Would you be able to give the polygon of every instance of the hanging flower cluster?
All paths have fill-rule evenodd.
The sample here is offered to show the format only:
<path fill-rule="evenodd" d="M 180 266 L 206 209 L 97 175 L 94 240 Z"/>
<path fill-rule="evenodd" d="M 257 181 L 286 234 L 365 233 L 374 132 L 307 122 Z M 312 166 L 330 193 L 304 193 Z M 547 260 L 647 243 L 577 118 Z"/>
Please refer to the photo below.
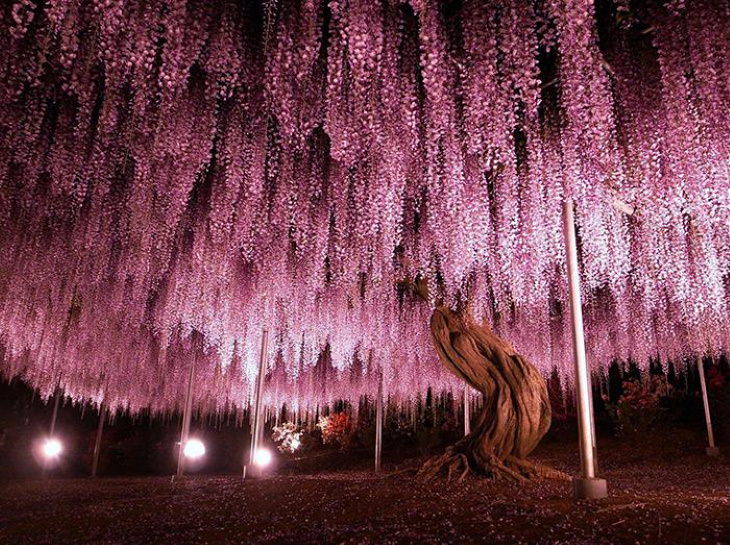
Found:
<path fill-rule="evenodd" d="M 560 207 L 567 196 L 575 200 L 589 357 L 595 367 L 617 358 L 678 358 L 689 353 L 725 350 L 730 342 L 727 324 L 730 263 L 730 5 L 727 0 L 646 1 L 524 0 L 282 0 L 275 2 L 180 0 L 20 0 L 5 4 L 0 21 L 0 367 L 5 376 L 22 376 L 47 395 L 60 383 L 69 394 L 137 409 L 168 410 L 181 404 L 190 365 L 195 363 L 196 405 L 207 411 L 248 404 L 253 392 L 262 328 L 271 332 L 266 403 L 310 406 L 374 393 L 382 369 L 385 392 L 402 397 L 457 384 L 439 364 L 428 340 L 428 306 L 411 300 L 402 288 L 403 278 L 426 277 L 432 296 L 453 305 L 467 301 L 476 320 L 486 319 L 544 371 L 570 375 L 570 339 Z"/>

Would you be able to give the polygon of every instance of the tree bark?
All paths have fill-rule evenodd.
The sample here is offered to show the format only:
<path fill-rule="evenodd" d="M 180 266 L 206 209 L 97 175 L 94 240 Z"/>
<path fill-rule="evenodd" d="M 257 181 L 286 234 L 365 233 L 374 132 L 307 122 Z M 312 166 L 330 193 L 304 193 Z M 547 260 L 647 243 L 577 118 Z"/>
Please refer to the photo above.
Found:
<path fill-rule="evenodd" d="M 505 341 L 493 333 L 487 325 L 475 325 L 470 320 L 440 304 L 433 312 L 430 323 L 432 340 L 439 357 L 446 367 L 485 396 L 485 404 L 471 433 L 447 450 L 443 455 L 432 458 L 424 464 L 419 473 L 423 478 L 432 478 L 445 472 L 449 478 L 455 473 L 460 475 L 460 479 L 472 472 L 498 478 L 505 477 L 520 481 L 532 477 L 568 478 L 564 473 L 527 461 L 526 457 L 530 454 L 550 427 L 551 412 L 546 382 L 538 371 Z"/>

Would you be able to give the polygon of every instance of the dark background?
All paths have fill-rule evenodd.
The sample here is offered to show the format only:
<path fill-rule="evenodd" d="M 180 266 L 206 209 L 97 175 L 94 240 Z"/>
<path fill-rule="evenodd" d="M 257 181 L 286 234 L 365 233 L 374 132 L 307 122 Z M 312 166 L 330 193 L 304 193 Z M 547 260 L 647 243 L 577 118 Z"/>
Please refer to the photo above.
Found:
<path fill-rule="evenodd" d="M 599 436 L 620 436 L 628 434 L 612 416 L 611 407 L 623 396 L 626 381 L 657 377 L 671 386 L 672 394 L 659 398 L 658 416 L 648 424 L 654 432 L 666 435 L 674 430 L 690 430 L 699 434 L 706 433 L 697 366 L 681 367 L 680 372 L 670 365 L 665 376 L 660 366 L 654 365 L 642 374 L 635 365 L 614 363 L 603 377 L 593 377 L 595 418 Z M 175 472 L 181 419 L 180 413 L 153 415 L 144 413 L 135 415 L 119 410 L 109 416 L 104 429 L 98 474 L 102 476 L 171 475 Z M 0 382 L 0 478 L 31 478 L 43 475 L 42 460 L 37 454 L 40 441 L 48 436 L 54 403 L 53 396 L 46 403 L 25 382 L 17 380 Z M 384 456 L 397 449 L 400 457 L 423 455 L 457 441 L 463 434 L 463 417 L 450 392 L 435 396 L 429 391 L 418 403 L 420 418 L 412 430 L 404 432 L 406 416 L 393 405 L 388 409 L 384 431 Z M 203 440 L 207 452 L 202 460 L 186 464 L 191 473 L 240 474 L 250 445 L 249 414 L 244 412 L 203 416 L 194 413 L 190 436 Z M 95 406 L 61 397 L 55 435 L 63 441 L 64 451 L 57 462 L 45 472 L 55 476 L 82 476 L 89 475 L 99 415 Z M 730 368 L 725 357 L 711 365 L 706 361 L 706 371 L 716 442 L 721 446 L 730 434 Z M 577 441 L 574 404 L 570 393 L 563 392 L 553 376 L 548 382 L 553 408 L 553 425 L 544 441 Z M 374 429 L 372 403 L 362 399 L 357 420 L 358 438 L 346 454 L 367 463 L 372 456 Z M 315 414 L 310 430 L 309 446 L 303 454 L 310 457 L 332 448 L 318 443 Z M 323 409 L 323 414 L 346 409 L 347 404 L 340 402 Z M 266 424 L 265 441 L 270 442 L 273 419 Z"/>

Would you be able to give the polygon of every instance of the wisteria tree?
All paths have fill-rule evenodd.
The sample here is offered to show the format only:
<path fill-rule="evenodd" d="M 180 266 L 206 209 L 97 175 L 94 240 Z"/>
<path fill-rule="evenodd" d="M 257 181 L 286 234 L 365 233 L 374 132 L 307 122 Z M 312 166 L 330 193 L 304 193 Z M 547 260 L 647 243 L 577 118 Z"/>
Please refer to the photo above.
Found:
<path fill-rule="evenodd" d="M 528 474 L 536 469 L 524 460 L 550 424 L 543 376 L 556 368 L 564 380 L 571 377 L 561 205 L 568 197 L 575 201 L 589 358 L 595 367 L 619 357 L 642 362 L 726 350 L 730 261 L 729 86 L 730 5 L 727 0 L 288 0 L 253 2 L 190 0 L 21 0 L 3 5 L 0 39 L 0 368 L 5 376 L 21 376 L 48 395 L 59 384 L 71 396 L 161 412 L 180 405 L 189 363 L 196 357 L 196 407 L 212 411 L 250 403 L 261 327 L 274 331 L 266 403 L 311 406 L 371 393 L 382 370 L 386 394 L 405 403 L 428 387 L 456 388 L 462 379 L 488 395 L 489 403 L 474 433 L 431 469 L 455 462 L 479 471 Z M 399 286 L 403 277 L 426 279 L 425 303 L 406 296 Z M 325 347 L 331 357 L 325 381 L 317 380 Z M 611 206 L 617 198 L 636 210 L 630 218 Z"/>
<path fill-rule="evenodd" d="M 487 324 L 475 324 L 467 304 L 453 310 L 439 301 L 432 313 L 430 321 L 431 339 L 441 361 L 449 370 L 483 395 L 485 402 L 474 430 L 443 454 L 427 461 L 418 473 L 425 478 L 433 478 L 444 471 L 449 478 L 456 473 L 460 480 L 473 471 L 499 478 L 508 477 L 517 480 L 538 476 L 568 478 L 561 472 L 529 462 L 526 457 L 533 450 L 550 427 L 551 409 L 546 383 L 539 371 L 505 341 L 493 333 Z M 425 301 L 429 300 L 428 284 L 422 277 L 406 282 L 405 286 L 415 295 Z"/>

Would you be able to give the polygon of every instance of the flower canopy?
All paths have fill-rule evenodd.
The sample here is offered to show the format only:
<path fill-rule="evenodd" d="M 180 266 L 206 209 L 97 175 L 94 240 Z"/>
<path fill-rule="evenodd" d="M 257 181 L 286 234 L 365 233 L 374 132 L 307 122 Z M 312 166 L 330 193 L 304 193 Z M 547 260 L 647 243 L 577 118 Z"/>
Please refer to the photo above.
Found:
<path fill-rule="evenodd" d="M 210 409 L 249 403 L 263 327 L 271 332 L 267 394 L 271 403 L 318 403 L 372 392 L 376 369 L 384 371 L 386 392 L 404 396 L 456 383 L 439 364 L 428 338 L 429 306 L 409 296 L 403 279 L 426 278 L 432 298 L 467 307 L 476 320 L 486 320 L 545 372 L 570 373 L 571 351 L 561 207 L 569 196 L 575 203 L 589 360 L 596 367 L 624 357 L 641 363 L 727 349 L 730 258 L 730 3 L 726 0 L 285 0 L 262 2 L 187 0 L 23 0 L 3 6 L 0 42 L 0 369 L 7 376 L 21 376 L 47 394 L 59 383 L 69 394 L 141 409 L 166 410 L 180 403 L 191 360 L 196 360 L 196 404 Z"/>

